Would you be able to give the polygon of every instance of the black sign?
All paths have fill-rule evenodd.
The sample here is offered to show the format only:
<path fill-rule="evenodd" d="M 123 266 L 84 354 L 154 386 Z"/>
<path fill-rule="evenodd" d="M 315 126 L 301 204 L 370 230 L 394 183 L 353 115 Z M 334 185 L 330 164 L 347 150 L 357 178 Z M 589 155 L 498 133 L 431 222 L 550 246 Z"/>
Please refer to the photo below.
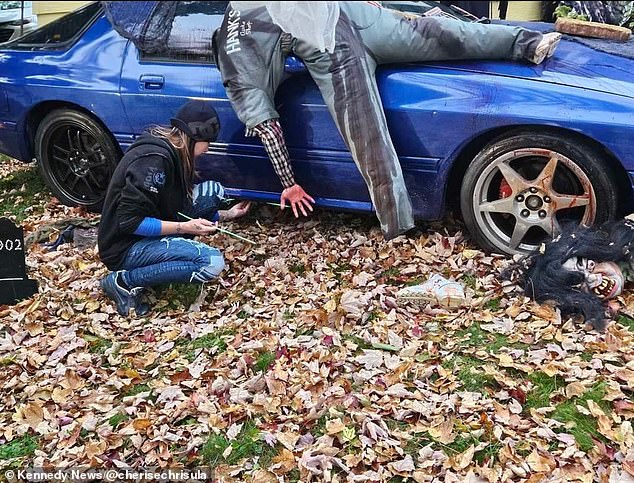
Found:
<path fill-rule="evenodd" d="M 28 279 L 26 274 L 24 238 L 22 227 L 16 227 L 8 218 L 0 218 L 0 304 L 12 304 L 19 300 L 29 297 L 38 291 L 37 281 Z"/>

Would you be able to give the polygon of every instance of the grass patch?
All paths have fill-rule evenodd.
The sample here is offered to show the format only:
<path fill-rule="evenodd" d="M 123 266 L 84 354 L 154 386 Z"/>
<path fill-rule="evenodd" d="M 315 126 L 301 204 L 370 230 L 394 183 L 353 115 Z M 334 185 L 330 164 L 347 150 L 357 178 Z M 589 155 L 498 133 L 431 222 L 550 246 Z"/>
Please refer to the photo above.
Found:
<path fill-rule="evenodd" d="M 88 349 L 89 353 L 96 354 L 104 354 L 113 344 L 112 340 L 107 339 L 97 336 L 85 333 L 81 337 L 88 342 Z"/>
<path fill-rule="evenodd" d="M 528 376 L 528 379 L 533 383 L 534 387 L 527 393 L 526 402 L 523 409 L 527 412 L 532 408 L 538 408 L 545 407 L 550 405 L 550 395 L 554 392 L 565 386 L 565 381 L 560 377 L 555 376 L 551 377 L 547 375 L 542 371 L 538 371 Z"/>
<path fill-rule="evenodd" d="M 157 295 L 166 305 L 168 309 L 180 309 L 190 307 L 198 298 L 201 292 L 201 285 L 197 284 L 182 283 L 174 283 L 172 284 L 164 285 L 157 287 Z"/>
<path fill-rule="evenodd" d="M 267 371 L 270 367 L 275 362 L 276 356 L 275 354 L 269 351 L 264 352 L 260 353 L 254 365 L 255 370 L 263 373 Z"/>
<path fill-rule="evenodd" d="M 456 356 L 450 360 L 444 361 L 441 366 L 446 369 L 450 369 L 455 373 L 457 370 L 457 377 L 460 382 L 463 389 L 467 391 L 486 393 L 485 387 L 495 388 L 498 384 L 493 377 L 485 374 L 480 370 L 484 362 L 473 357 L 465 356 Z"/>
<path fill-rule="evenodd" d="M 180 420 L 175 423 L 176 426 L 185 426 L 190 425 L 199 424 L 198 420 L 194 417 L 192 416 L 188 416 Z"/>
<path fill-rule="evenodd" d="M 425 278 L 421 277 L 416 277 L 414 278 L 409 280 L 405 282 L 404 281 L 404 286 L 412 286 L 424 283 L 426 280 Z"/>
<path fill-rule="evenodd" d="M 231 329 L 227 329 L 204 335 L 196 339 L 188 341 L 182 339 L 176 342 L 181 348 L 186 359 L 190 362 L 194 361 L 201 350 L 212 352 L 217 355 L 225 351 L 228 347 L 227 343 L 224 339 L 224 337 L 235 334 L 235 330 Z"/>
<path fill-rule="evenodd" d="M 384 277 L 388 279 L 395 278 L 393 277 L 397 277 L 401 274 L 400 273 L 399 269 L 396 267 L 390 267 L 382 272 L 380 275 L 381 278 Z"/>
<path fill-rule="evenodd" d="M 370 311 L 367 317 L 366 322 L 372 322 L 379 319 L 380 317 L 380 312 L 377 310 L 373 310 L 371 311 Z"/>
<path fill-rule="evenodd" d="M 597 431 L 597 422 L 593 416 L 589 415 L 583 414 L 577 409 L 576 405 L 587 407 L 587 403 L 590 399 L 600 406 L 607 415 L 612 411 L 609 402 L 602 400 L 606 393 L 606 382 L 601 382 L 589 389 L 586 393 L 579 397 L 576 397 L 558 404 L 550 415 L 551 418 L 566 424 L 566 428 L 561 429 L 562 432 L 566 432 L 572 434 L 582 450 L 587 451 L 591 449 L 594 445 L 593 438 L 604 440 L 606 439 Z M 541 387 L 544 389 L 541 403 L 547 402 L 545 394 L 547 390 L 555 390 L 565 384 L 561 379 L 557 381 L 555 378 L 547 378 L 551 381 L 540 375 Z"/>
<path fill-rule="evenodd" d="M 460 339 L 460 346 L 471 346 L 480 347 L 484 345 L 488 341 L 489 335 L 486 331 L 482 330 L 479 324 L 473 323 L 470 327 L 458 331 L 454 334 Z"/>
<path fill-rule="evenodd" d="M 304 263 L 302 262 L 295 262 L 291 264 L 290 263 L 289 270 L 290 272 L 295 273 L 295 274 L 300 276 L 304 275 L 306 271 L 306 267 Z"/>
<path fill-rule="evenodd" d="M 15 355 L 9 355 L 11 356 L 7 356 L 0 359 L 0 367 L 4 367 L 12 365 L 17 363 L 16 360 L 17 360 Z"/>
<path fill-rule="evenodd" d="M 624 326 L 629 330 L 634 332 L 634 319 L 628 316 L 621 315 L 617 320 L 617 322 Z"/>
<path fill-rule="evenodd" d="M 314 425 L 309 429 L 314 438 L 316 439 L 326 434 L 326 424 L 329 420 L 328 416 L 325 414 L 319 418 L 315 421 Z"/>
<path fill-rule="evenodd" d="M 501 304 L 501 300 L 499 298 L 495 298 L 488 301 L 484 304 L 484 308 L 493 311 L 495 311 L 499 309 Z"/>
<path fill-rule="evenodd" d="M 593 447 L 594 443 L 591 437 L 601 437 L 597 431 L 597 424 L 595 420 L 592 416 L 581 414 L 573 401 L 567 401 L 557 406 L 555 410 L 550 417 L 556 420 L 564 423 L 568 423 L 568 428 L 563 430 L 573 435 L 579 446 L 583 451 L 587 451 Z"/>
<path fill-rule="evenodd" d="M 499 442 L 495 442 L 489 443 L 486 447 L 479 451 L 475 452 L 474 456 L 474 460 L 481 464 L 481 465 L 489 462 L 490 461 L 497 461 L 498 455 L 503 445 Z"/>
<path fill-rule="evenodd" d="M 134 396 L 141 393 L 146 392 L 151 392 L 151 388 L 147 384 L 143 383 L 141 384 L 137 384 L 132 386 L 124 393 L 124 397 Z"/>
<path fill-rule="evenodd" d="M 606 383 L 602 382 L 597 384 L 583 395 L 564 402 L 558 405 L 555 410 L 551 415 L 552 418 L 564 423 L 571 423 L 568 432 L 573 435 L 582 450 L 587 451 L 593 447 L 594 443 L 591 438 L 604 439 L 597 430 L 597 423 L 593 416 L 580 413 L 575 405 L 581 405 L 587 407 L 587 403 L 590 399 L 597 404 L 608 414 L 612 411 L 608 402 L 603 400 L 606 392 Z"/>
<path fill-rule="evenodd" d="M 10 442 L 0 445 L 0 460 L 7 460 L 21 457 L 32 456 L 39 447 L 37 440 L 33 436 L 27 435 L 16 438 Z"/>
<path fill-rule="evenodd" d="M 451 450 L 456 454 L 460 454 L 467 450 L 471 446 L 477 446 L 482 442 L 472 434 L 466 435 L 459 435 L 451 444 L 443 445 L 437 449 L 445 449 L 445 454 L 447 449 Z M 492 460 L 496 460 L 498 454 L 502 447 L 502 444 L 496 441 L 490 443 L 484 448 L 474 453 L 474 460 L 481 464 L 485 463 Z M 448 456 L 452 456 L 450 453 Z"/>
<path fill-rule="evenodd" d="M 420 434 L 415 434 L 405 445 L 403 449 L 405 453 L 410 455 L 414 457 L 417 456 L 419 451 L 424 447 L 430 444 L 435 444 L 433 439 L 428 436 L 427 433 L 422 433 Z"/>
<path fill-rule="evenodd" d="M 580 353 L 580 357 L 583 361 L 588 362 L 589 362 L 593 359 L 594 355 L 594 353 L 585 351 Z"/>
<path fill-rule="evenodd" d="M 342 341 L 349 341 L 353 343 L 358 346 L 356 350 L 359 354 L 363 349 L 372 349 L 372 344 L 357 336 L 352 334 L 342 334 Z"/>
<path fill-rule="evenodd" d="M 329 263 L 328 265 L 330 269 L 333 273 L 334 277 L 337 281 L 337 282 L 341 283 L 343 279 L 343 273 L 351 270 L 352 266 L 348 263 L 345 262 L 340 264 L 334 263 Z"/>
<path fill-rule="evenodd" d="M 120 423 L 129 419 L 128 415 L 124 413 L 118 413 L 109 418 L 108 422 L 112 428 L 114 430 Z"/>
<path fill-rule="evenodd" d="M 270 462 L 273 457 L 278 454 L 278 450 L 271 447 L 263 441 L 260 435 L 260 431 L 253 421 L 246 421 L 237 437 L 230 442 L 224 434 L 215 434 L 210 437 L 204 445 L 201 451 L 203 462 L 213 467 L 219 464 L 225 463 L 233 466 L 246 458 L 252 458 L 259 457 L 259 461 L 263 463 Z M 222 454 L 231 446 L 232 448 L 231 452 L 226 458 Z"/>
<path fill-rule="evenodd" d="M 0 178 L 0 211 L 6 216 L 13 215 L 18 223 L 22 221 L 32 214 L 42 213 L 44 208 L 43 199 L 51 196 L 50 192 L 35 166 L 32 166 L 27 169 L 20 169 L 3 178 Z"/>
<path fill-rule="evenodd" d="M 498 353 L 501 349 L 506 347 L 519 348 L 526 348 L 527 344 L 509 342 L 509 338 L 505 335 L 484 331 L 478 323 L 473 323 L 470 327 L 458 331 L 454 334 L 460 339 L 460 347 L 475 347 L 486 351 L 490 353 Z"/>
<path fill-rule="evenodd" d="M 476 276 L 472 274 L 468 274 L 464 276 L 459 280 L 465 285 L 465 286 L 473 290 L 477 289 L 476 288 Z"/>

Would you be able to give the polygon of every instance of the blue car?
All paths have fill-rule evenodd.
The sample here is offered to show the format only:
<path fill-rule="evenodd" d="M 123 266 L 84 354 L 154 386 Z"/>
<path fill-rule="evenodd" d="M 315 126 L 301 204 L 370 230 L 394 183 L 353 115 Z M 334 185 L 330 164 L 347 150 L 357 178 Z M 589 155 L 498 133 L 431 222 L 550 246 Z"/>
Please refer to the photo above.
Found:
<path fill-rule="evenodd" d="M 391 134 L 400 159 L 416 217 L 421 220 L 441 219 L 449 209 L 458 209 L 473 239 L 484 249 L 508 255 L 532 250 L 557 233 L 563 222 L 590 224 L 619 216 L 631 210 L 634 167 L 634 59 L 597 50 L 577 41 L 564 39 L 551 59 L 538 66 L 508 61 L 470 61 L 391 65 L 378 69 L 377 78 Z M 20 160 L 37 159 L 42 175 L 53 192 L 63 203 L 99 210 L 111 173 L 127 147 L 151 124 L 165 124 L 188 98 L 212 99 L 223 125 L 218 139 L 198 164 L 200 178 L 222 181 L 232 198 L 277 201 L 282 188 L 258 138 L 244 138 L 244 126 L 238 121 L 227 98 L 211 51 L 211 33 L 220 24 L 227 2 L 180 2 L 170 41 L 163 52 L 143 53 L 115 32 L 96 1 L 17 40 L 0 45 L 0 152 Z M 340 210 L 373 211 L 368 191 L 313 81 L 299 60 L 291 56 L 287 63 L 287 78 L 278 91 L 276 102 L 298 181 L 320 206 Z M 189 37 L 196 30 L 200 49 L 183 50 L 179 44 L 192 46 Z M 432 2 L 414 2 L 421 12 L 439 5 Z"/>

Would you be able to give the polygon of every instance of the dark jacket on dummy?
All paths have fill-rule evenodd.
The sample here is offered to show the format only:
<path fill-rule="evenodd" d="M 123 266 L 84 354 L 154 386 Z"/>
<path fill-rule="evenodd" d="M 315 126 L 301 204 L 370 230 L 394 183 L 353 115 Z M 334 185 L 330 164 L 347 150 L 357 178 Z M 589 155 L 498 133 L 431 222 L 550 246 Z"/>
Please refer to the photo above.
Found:
<path fill-rule="evenodd" d="M 240 120 L 249 128 L 253 127 L 269 119 L 280 117 L 274 106 L 275 91 L 283 79 L 286 54 L 281 47 L 282 30 L 274 24 L 265 7 L 250 10 L 242 12 L 229 8 L 220 29 L 214 34 L 214 49 L 228 96 Z"/>

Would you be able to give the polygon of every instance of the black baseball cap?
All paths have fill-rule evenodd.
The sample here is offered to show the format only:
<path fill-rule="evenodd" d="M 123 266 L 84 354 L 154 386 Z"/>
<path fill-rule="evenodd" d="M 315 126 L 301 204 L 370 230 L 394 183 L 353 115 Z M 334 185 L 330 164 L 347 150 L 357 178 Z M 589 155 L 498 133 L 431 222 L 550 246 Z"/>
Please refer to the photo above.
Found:
<path fill-rule="evenodd" d="M 201 141 L 212 142 L 216 140 L 220 127 L 220 123 L 217 114 L 215 110 L 209 101 L 197 100 L 190 100 L 179 109 L 175 117 L 170 120 L 172 126 L 181 130 L 195 141 Z"/>

